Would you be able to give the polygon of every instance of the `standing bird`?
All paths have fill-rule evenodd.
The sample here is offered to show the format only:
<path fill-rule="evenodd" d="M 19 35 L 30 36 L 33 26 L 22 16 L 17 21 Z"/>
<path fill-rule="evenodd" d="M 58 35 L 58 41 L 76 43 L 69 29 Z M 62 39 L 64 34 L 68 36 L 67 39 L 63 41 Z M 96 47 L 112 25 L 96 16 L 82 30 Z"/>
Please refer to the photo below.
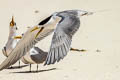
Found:
<path fill-rule="evenodd" d="M 30 73 L 31 71 L 31 64 L 37 64 L 37 68 L 36 72 L 38 72 L 38 64 L 39 64 L 44 62 L 46 58 L 48 53 L 46 52 L 45 52 L 39 48 L 37 47 L 32 47 L 34 48 L 30 49 L 30 51 L 26 53 L 26 55 L 21 58 L 21 61 L 26 64 L 30 64 Z"/>
<path fill-rule="evenodd" d="M 4 56 L 8 57 L 10 53 L 15 47 L 18 41 L 19 40 L 13 38 L 18 34 L 16 32 L 18 29 L 15 22 L 14 23 L 14 19 L 12 15 L 12 21 L 10 22 L 9 31 L 9 35 L 8 40 L 6 44 L 2 50 L 2 51 L 4 55 Z M 19 63 L 19 68 L 20 66 L 20 61 Z M 12 67 L 12 66 L 11 65 L 11 67 Z"/>
<path fill-rule="evenodd" d="M 48 52 L 45 52 L 38 47 L 36 47 L 35 46 L 30 49 L 31 50 L 26 53 L 26 55 L 22 57 L 21 60 L 24 64 L 29 64 L 30 65 L 30 72 L 31 72 L 31 64 L 37 64 L 37 70 L 36 71 L 38 71 L 38 64 L 43 63 L 45 61 L 48 53 Z M 58 18 L 55 19 L 54 17 L 52 17 L 51 16 L 47 18 L 41 22 L 39 23 L 39 25 L 44 25 L 47 24 L 48 25 L 49 24 L 50 27 L 50 24 L 53 24 L 53 20 L 55 24 L 55 21 L 54 20 L 56 20 L 57 21 Z M 72 48 L 70 49 L 71 51 L 82 51 L 78 49 Z M 23 38 L 19 36 L 16 36 L 14 37 L 15 39 Z M 51 34 L 51 31 L 53 31 L 53 28 L 47 30 L 50 31 Z M 33 29 L 33 31 L 38 28 L 36 27 Z M 55 25 L 52 25 L 54 27 Z M 50 31 L 50 30 L 52 30 Z M 50 21 L 49 20 L 50 20 Z M 30 28 L 30 27 L 29 28 Z M 48 34 L 49 35 L 49 34 Z"/>
<path fill-rule="evenodd" d="M 10 55 L 5 59 L 5 62 L 4 60 L 0 67 L 0 70 L 7 68 L 15 63 L 24 56 L 25 56 L 28 51 L 30 51 L 30 49 L 34 47 L 35 44 L 39 41 L 43 39 L 47 36 L 51 34 L 54 30 L 57 24 L 61 19 L 60 17 L 51 16 L 47 18 L 46 19 L 39 23 L 40 24 L 33 27 L 29 28 L 28 29 L 24 34 L 17 44 L 15 48 L 11 51 Z M 41 33 L 41 35 L 38 34 Z"/>
<path fill-rule="evenodd" d="M 46 57 L 45 65 L 53 64 L 57 61 L 58 62 L 65 57 L 70 49 L 71 41 L 72 41 L 72 37 L 78 29 L 80 25 L 80 22 L 79 17 L 83 16 L 84 15 L 89 15 L 93 13 L 85 11 L 79 10 L 69 10 L 65 11 L 59 12 L 54 13 L 50 16 L 41 22 L 40 23 L 40 24 L 29 29 L 27 31 L 23 36 L 14 49 L 10 54 L 7 59 L 6 58 L 0 66 L 0 70 L 2 70 L 17 62 L 20 58 L 26 54 L 26 52 L 27 52 L 39 41 L 43 39 L 47 36 L 52 32 L 54 31 L 54 33 L 51 44 L 50 49 L 48 52 L 47 59 Z"/>
<path fill-rule="evenodd" d="M 21 61 L 25 64 L 29 64 L 30 66 L 30 70 L 29 70 L 31 73 L 31 65 L 33 64 L 37 64 L 37 67 L 36 72 L 38 72 L 38 65 L 44 62 L 45 61 L 48 54 L 49 53 L 44 51 L 38 47 L 35 47 L 34 45 L 34 47 L 30 49 L 31 50 L 27 52 L 26 55 L 21 58 Z M 80 51 L 78 49 L 76 50 L 72 50 L 75 51 Z M 73 49 L 72 47 L 71 49 Z"/>
<path fill-rule="evenodd" d="M 29 64 L 30 66 L 30 70 L 29 70 L 31 73 L 31 65 L 33 64 L 37 64 L 37 68 L 36 72 L 38 72 L 38 64 L 43 63 L 45 60 L 47 56 L 47 52 L 45 52 L 38 47 L 35 47 L 34 45 L 34 47 L 29 50 L 31 51 L 29 51 L 25 54 L 26 55 L 22 57 L 19 61 L 21 60 L 24 64 Z M 22 34 L 22 36 L 14 36 L 14 39 L 19 39 L 20 40 L 21 39 L 24 34 Z M 29 28 L 30 28 L 30 27 L 29 26 Z"/>

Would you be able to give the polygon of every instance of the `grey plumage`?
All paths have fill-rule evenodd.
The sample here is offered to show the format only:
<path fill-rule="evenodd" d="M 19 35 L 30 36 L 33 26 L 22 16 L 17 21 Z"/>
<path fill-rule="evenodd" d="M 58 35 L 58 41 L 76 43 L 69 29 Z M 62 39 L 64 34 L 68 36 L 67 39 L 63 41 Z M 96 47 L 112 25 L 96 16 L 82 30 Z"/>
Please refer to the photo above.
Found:
<path fill-rule="evenodd" d="M 56 61 L 58 62 L 66 56 L 70 49 L 71 44 L 72 40 L 72 36 L 76 33 L 80 26 L 80 16 L 82 16 L 86 14 L 88 14 L 88 12 L 79 10 L 68 10 L 66 11 L 58 12 L 54 15 L 58 16 L 62 18 L 61 20 L 57 25 L 55 31 L 54 29 L 54 33 L 51 44 L 50 49 L 49 51 L 44 65 L 54 64 Z"/>
<path fill-rule="evenodd" d="M 57 61 L 58 62 L 66 56 L 70 49 L 70 46 L 72 41 L 72 37 L 76 32 L 79 28 L 80 24 L 79 16 L 81 16 L 89 14 L 88 12 L 79 10 L 69 10 L 65 11 L 53 13 L 51 17 L 50 16 L 50 20 L 48 19 L 44 21 L 46 22 L 40 23 L 43 25 L 37 25 L 38 29 L 34 31 L 34 28 L 36 27 L 31 28 L 24 34 L 22 38 L 18 43 L 15 48 L 10 54 L 6 60 L 0 65 L 0 70 L 1 70 L 8 67 L 13 64 L 17 62 L 17 60 L 18 60 L 28 52 L 37 42 L 41 40 L 47 36 L 52 32 L 54 31 L 54 33 L 51 44 L 50 48 L 48 52 L 47 59 L 46 57 L 45 65 L 53 64 Z"/>
<path fill-rule="evenodd" d="M 43 25 L 38 25 L 28 29 L 24 34 L 22 38 L 17 44 L 15 48 L 13 49 L 8 57 L 9 58 L 6 58 L 0 66 L 0 70 L 2 70 L 6 68 L 7 68 L 15 63 L 29 51 L 37 42 L 43 39 L 47 36 L 50 35 L 51 32 L 53 32 L 55 26 L 58 22 L 60 20 L 59 16 L 58 18 L 53 18 L 56 19 L 52 22 L 48 22 L 47 24 Z M 45 29 L 43 29 L 41 33 L 36 37 L 36 36 L 42 28 L 43 27 L 45 27 Z M 37 26 L 38 29 L 34 31 L 34 27 L 35 29 Z"/>
<path fill-rule="evenodd" d="M 30 64 L 30 73 L 31 71 L 31 67 L 32 69 L 31 65 L 33 64 L 37 64 L 37 70 L 35 71 L 38 71 L 38 64 L 40 64 L 44 62 L 46 58 L 48 53 L 42 50 L 38 47 L 35 47 L 34 45 L 34 47 L 30 49 L 31 50 L 27 52 L 26 55 L 21 58 L 21 61 L 25 64 Z"/>
<path fill-rule="evenodd" d="M 17 28 L 16 23 L 14 21 L 13 16 L 9 26 L 9 34 L 7 42 L 3 48 L 2 51 L 4 55 L 4 56 L 8 57 L 8 56 L 10 53 L 15 47 L 18 41 L 19 40 L 16 40 L 12 37 L 16 36 L 17 32 L 16 34 Z"/>
<path fill-rule="evenodd" d="M 45 52 L 39 48 L 38 47 L 34 47 L 34 49 L 39 53 L 37 54 L 30 54 L 32 60 L 37 64 L 43 63 L 44 62 L 46 58 L 48 53 L 46 52 Z M 37 52 L 32 52 L 35 53 Z"/>
<path fill-rule="evenodd" d="M 11 65 L 15 63 L 23 56 L 25 55 L 26 52 L 30 50 L 30 48 L 34 47 L 31 44 L 35 45 L 35 44 L 33 44 L 33 42 L 37 42 L 36 40 L 30 40 L 36 37 L 35 36 L 31 36 L 33 34 L 31 33 L 31 35 L 28 35 L 28 36 L 24 35 L 23 38 L 18 42 L 18 44 L 17 44 L 15 49 L 13 49 L 13 50 L 5 61 L 1 64 L 0 69 L 1 70 L 8 67 Z M 29 28 L 28 32 L 25 33 L 28 34 L 31 31 Z M 29 45 L 26 45 L 27 44 L 27 42 L 31 43 Z M 23 48 L 21 46 L 26 47 L 26 48 Z M 26 37 L 28 38 L 26 39 Z M 21 44 L 21 42 L 23 43 Z M 27 40 L 27 39 L 29 39 Z M 34 34 L 34 33 L 33 33 Z M 25 38 L 25 39 L 24 38 Z M 29 40 L 29 41 L 28 41 Z"/>
<path fill-rule="evenodd" d="M 70 49 L 71 41 L 72 41 L 71 38 L 72 40 L 72 35 L 76 32 L 79 27 L 80 22 L 78 18 L 76 17 L 78 16 L 72 15 L 71 17 L 71 14 L 66 13 L 62 12 L 64 13 L 60 13 L 56 14 L 59 16 L 63 16 L 61 17 L 63 18 L 61 22 L 59 23 L 58 24 L 53 36 L 51 45 L 50 50 L 47 57 L 46 62 L 45 64 L 50 65 L 48 64 L 53 64 L 57 61 L 58 62 L 65 57 L 67 53 Z M 57 56 L 56 54 L 57 52 Z"/>
<path fill-rule="evenodd" d="M 12 19 L 9 25 L 9 33 L 8 40 L 5 46 L 3 47 L 2 51 L 4 55 L 4 56 L 8 57 L 10 53 L 15 47 L 17 43 L 19 40 L 20 39 L 15 39 L 13 38 L 17 35 L 17 31 L 18 29 L 16 25 L 16 22 L 14 22 L 14 19 L 12 15 Z M 19 62 L 19 68 L 20 66 L 20 60 Z M 12 66 L 11 67 L 12 69 Z"/>

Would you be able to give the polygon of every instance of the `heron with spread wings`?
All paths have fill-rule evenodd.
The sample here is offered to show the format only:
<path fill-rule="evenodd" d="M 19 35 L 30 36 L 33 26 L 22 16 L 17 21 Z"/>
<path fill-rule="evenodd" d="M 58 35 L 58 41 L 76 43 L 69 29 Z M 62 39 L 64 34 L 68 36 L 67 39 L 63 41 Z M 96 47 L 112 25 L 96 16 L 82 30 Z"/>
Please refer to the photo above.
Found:
<path fill-rule="evenodd" d="M 39 41 L 43 39 L 51 33 L 54 32 L 52 39 L 50 48 L 47 55 L 45 62 L 45 65 L 54 64 L 56 62 L 58 62 L 65 57 L 70 50 L 71 48 L 71 44 L 73 35 L 76 33 L 80 26 L 80 17 L 85 15 L 89 15 L 93 13 L 85 11 L 79 10 L 65 10 L 67 11 L 63 11 L 54 13 L 46 19 L 40 23 L 39 24 L 39 25 L 33 27 L 28 29 L 25 33 L 21 39 L 17 44 L 15 48 L 11 51 L 10 55 L 6 58 L 0 66 L 0 70 L 2 70 L 6 68 L 15 63 L 23 56 Z"/>

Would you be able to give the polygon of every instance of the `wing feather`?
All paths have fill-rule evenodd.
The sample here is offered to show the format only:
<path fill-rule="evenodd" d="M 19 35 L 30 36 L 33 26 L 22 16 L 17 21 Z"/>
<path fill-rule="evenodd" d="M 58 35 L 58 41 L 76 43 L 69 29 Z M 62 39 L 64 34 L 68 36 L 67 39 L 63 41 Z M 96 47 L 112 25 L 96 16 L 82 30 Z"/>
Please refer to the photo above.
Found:
<path fill-rule="evenodd" d="M 72 40 L 71 39 L 67 34 L 60 30 L 58 31 L 59 30 L 55 30 L 52 40 L 52 41 L 49 52 L 48 53 L 44 66 L 45 65 L 53 64 L 57 61 L 58 62 L 66 56 L 70 49 L 71 42 Z"/>
<path fill-rule="evenodd" d="M 55 31 L 54 29 L 54 33 L 51 44 L 50 49 L 48 53 L 47 58 L 44 65 L 54 64 L 56 61 L 58 62 L 66 56 L 70 49 L 71 43 L 72 41 L 72 37 L 76 32 L 78 30 L 80 26 L 80 21 L 78 17 L 74 15 L 70 15 L 70 14 L 66 12 L 63 12 L 56 14 L 61 17 L 62 17 L 62 19 L 57 25 Z M 54 54 L 54 56 L 50 56 L 52 55 Z M 52 57 L 56 56 L 55 57 L 55 58 Z M 56 52 L 58 53 L 53 53 Z M 52 62 L 51 60 L 52 58 Z M 53 60 L 54 58 L 54 62 Z"/>
<path fill-rule="evenodd" d="M 23 35 L 22 39 L 18 42 L 16 46 L 11 52 L 8 57 L 4 60 L 0 66 L 0 70 L 2 70 L 6 68 L 7 68 L 15 63 L 23 56 L 35 45 L 38 41 L 43 39 L 43 38 L 47 36 L 54 31 L 52 30 L 54 29 L 44 29 L 42 33 L 36 38 L 35 37 L 37 33 L 38 33 L 40 29 L 36 30 L 32 32 L 31 31 L 34 27 L 31 28 L 30 27 L 24 35 Z"/>

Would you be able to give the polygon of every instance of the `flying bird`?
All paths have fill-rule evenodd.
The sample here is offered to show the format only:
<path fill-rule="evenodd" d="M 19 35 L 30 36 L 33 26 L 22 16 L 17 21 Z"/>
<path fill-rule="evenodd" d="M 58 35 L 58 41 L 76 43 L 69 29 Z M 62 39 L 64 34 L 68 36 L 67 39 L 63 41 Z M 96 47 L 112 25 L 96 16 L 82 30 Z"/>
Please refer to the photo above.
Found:
<path fill-rule="evenodd" d="M 90 15 L 94 13 L 80 10 L 66 10 L 68 11 L 57 12 L 55 16 L 61 17 L 62 18 L 58 24 L 57 25 L 55 31 L 54 29 L 54 34 L 52 40 L 50 48 L 48 52 L 48 54 L 44 65 L 48 65 L 53 64 L 56 62 L 58 62 L 65 57 L 70 50 L 71 46 L 72 39 L 73 35 L 77 32 L 80 26 L 80 17 L 84 16 L 85 15 Z"/>
<path fill-rule="evenodd" d="M 41 22 L 37 25 L 33 27 L 28 29 L 21 39 L 17 44 L 16 46 L 10 54 L 3 62 L 0 66 L 0 70 L 2 70 L 17 62 L 17 60 L 18 60 L 23 56 L 39 41 L 43 39 L 47 36 L 54 31 L 54 33 L 51 44 L 50 49 L 49 49 L 45 63 L 45 65 L 53 64 L 57 61 L 58 62 L 65 57 L 70 50 L 71 48 L 72 37 L 76 32 L 79 29 L 80 25 L 80 17 L 85 15 L 89 15 L 93 13 L 85 11 L 79 10 L 65 10 L 67 11 L 56 12 L 54 13 L 50 16 Z"/>

